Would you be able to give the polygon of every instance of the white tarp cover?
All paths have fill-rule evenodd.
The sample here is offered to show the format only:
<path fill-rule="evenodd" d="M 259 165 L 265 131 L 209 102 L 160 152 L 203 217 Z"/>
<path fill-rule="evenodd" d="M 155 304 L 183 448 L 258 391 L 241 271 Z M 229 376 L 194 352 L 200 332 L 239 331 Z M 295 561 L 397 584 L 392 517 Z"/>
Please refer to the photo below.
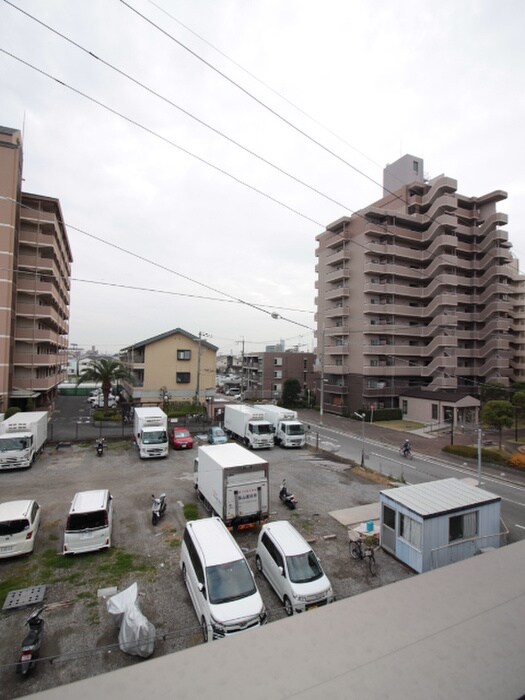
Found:
<path fill-rule="evenodd" d="M 148 621 L 141 611 L 137 600 L 138 596 L 138 587 L 136 582 L 126 589 L 108 599 L 107 604 L 107 611 L 116 617 L 118 623 L 120 623 L 119 640 L 120 649 L 126 653 L 147 658 L 153 653 L 154 649 L 156 629 L 154 625 Z"/>

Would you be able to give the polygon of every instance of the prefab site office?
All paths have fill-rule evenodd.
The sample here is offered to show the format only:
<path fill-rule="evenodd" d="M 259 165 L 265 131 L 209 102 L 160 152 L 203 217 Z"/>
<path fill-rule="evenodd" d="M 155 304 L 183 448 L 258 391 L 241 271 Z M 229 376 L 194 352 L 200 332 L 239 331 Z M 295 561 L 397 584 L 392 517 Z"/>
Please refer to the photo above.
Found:
<path fill-rule="evenodd" d="M 501 498 L 462 479 L 452 478 L 384 490 L 380 494 L 381 516 L 381 544 L 384 549 L 419 573 L 440 567 L 472 556 L 488 548 L 499 547 L 501 539 L 500 510 Z"/>

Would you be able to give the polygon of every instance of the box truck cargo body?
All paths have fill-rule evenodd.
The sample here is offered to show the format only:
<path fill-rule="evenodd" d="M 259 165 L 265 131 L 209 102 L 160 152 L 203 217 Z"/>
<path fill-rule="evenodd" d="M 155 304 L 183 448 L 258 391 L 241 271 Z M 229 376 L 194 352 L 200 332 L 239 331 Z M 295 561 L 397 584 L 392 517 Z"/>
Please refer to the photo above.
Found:
<path fill-rule="evenodd" d="M 194 485 L 200 498 L 209 512 L 220 517 L 227 526 L 240 529 L 267 521 L 269 513 L 269 467 L 267 461 L 234 443 L 200 447 L 194 465 Z"/>
<path fill-rule="evenodd" d="M 42 450 L 47 439 L 48 421 L 48 411 L 38 411 L 36 412 L 20 412 L 3 421 L 0 425 L 0 469 L 29 468 Z"/>
<path fill-rule="evenodd" d="M 253 408 L 260 410 L 273 427 L 274 433 L 275 443 L 283 447 L 303 447 L 305 444 L 305 431 L 303 423 L 299 420 L 297 412 L 293 410 L 283 408 L 272 404 L 259 404 Z"/>
<path fill-rule="evenodd" d="M 134 409 L 134 436 L 141 460 L 142 459 L 161 457 L 167 457 L 168 453 L 168 444 L 167 415 L 158 407 L 138 407 Z"/>
<path fill-rule="evenodd" d="M 226 404 L 224 411 L 224 429 L 227 434 L 242 441 L 248 447 L 252 449 L 261 449 L 273 447 L 274 442 L 273 437 L 273 432 L 270 423 L 264 418 L 264 414 L 260 411 L 252 406 L 243 404 L 235 405 Z"/>

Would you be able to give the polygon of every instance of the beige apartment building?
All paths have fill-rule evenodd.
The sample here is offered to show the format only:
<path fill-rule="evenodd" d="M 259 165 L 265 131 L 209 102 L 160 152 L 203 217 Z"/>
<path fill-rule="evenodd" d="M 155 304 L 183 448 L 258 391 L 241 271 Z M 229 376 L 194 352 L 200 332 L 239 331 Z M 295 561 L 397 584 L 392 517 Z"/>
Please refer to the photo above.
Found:
<path fill-rule="evenodd" d="M 205 340 L 202 333 L 196 336 L 180 328 L 175 329 L 133 344 L 120 351 L 120 361 L 132 370 L 136 380 L 133 386 L 126 382 L 122 382 L 129 399 L 136 405 L 158 405 L 165 401 L 182 402 L 195 401 L 202 404 L 206 398 L 214 395 L 216 387 L 216 355 L 218 348 Z"/>
<path fill-rule="evenodd" d="M 450 397 L 449 406 L 459 404 L 467 394 L 477 394 L 481 383 L 497 383 L 501 385 L 525 381 L 525 285 L 506 230 L 507 216 L 498 211 L 498 204 L 508 197 L 501 189 L 481 196 L 466 196 L 458 193 L 456 179 L 442 175 L 427 181 L 423 175 L 423 159 L 407 155 L 385 168 L 383 198 L 349 217 L 339 218 L 317 237 L 317 350 L 324 382 L 324 410 L 344 415 L 372 408 L 406 407 L 405 397 Z M 436 421 L 447 420 L 445 413 L 439 414 Z"/>
<path fill-rule="evenodd" d="M 23 160 L 21 131 L 0 126 L 0 409 L 1 413 L 11 406 L 26 408 L 28 401 L 36 407 L 52 407 L 58 384 L 66 378 L 70 284 L 72 256 L 58 199 L 22 192 L 22 168 Z"/>

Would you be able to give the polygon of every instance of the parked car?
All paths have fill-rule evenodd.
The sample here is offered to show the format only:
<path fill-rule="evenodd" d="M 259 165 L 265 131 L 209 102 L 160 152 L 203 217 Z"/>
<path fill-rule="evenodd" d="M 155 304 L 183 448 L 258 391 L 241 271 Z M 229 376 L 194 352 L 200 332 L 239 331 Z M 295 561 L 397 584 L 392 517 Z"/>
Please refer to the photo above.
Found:
<path fill-rule="evenodd" d="M 173 449 L 191 449 L 193 446 L 193 439 L 189 431 L 186 427 L 173 427 L 169 432 L 169 441 Z"/>
<path fill-rule="evenodd" d="M 276 521 L 262 525 L 256 549 L 256 569 L 264 575 L 284 605 L 287 616 L 331 603 L 336 600 L 329 580 L 322 569 L 319 559 L 301 534 L 287 521 Z"/>
<path fill-rule="evenodd" d="M 32 552 L 34 548 L 35 540 L 39 527 L 41 510 L 39 505 L 35 500 L 27 499 L 0 503 L 0 558 L 6 558 Z"/>
<path fill-rule="evenodd" d="M 113 505 L 111 493 L 106 489 L 77 492 L 73 498 L 67 519 L 64 535 L 63 554 L 74 554 L 94 551 L 110 547 L 111 543 L 113 516 Z"/>
<path fill-rule="evenodd" d="M 223 444 L 228 442 L 228 438 L 222 428 L 218 427 L 212 427 L 208 429 L 207 434 L 208 443 L 213 445 L 214 444 Z"/>

